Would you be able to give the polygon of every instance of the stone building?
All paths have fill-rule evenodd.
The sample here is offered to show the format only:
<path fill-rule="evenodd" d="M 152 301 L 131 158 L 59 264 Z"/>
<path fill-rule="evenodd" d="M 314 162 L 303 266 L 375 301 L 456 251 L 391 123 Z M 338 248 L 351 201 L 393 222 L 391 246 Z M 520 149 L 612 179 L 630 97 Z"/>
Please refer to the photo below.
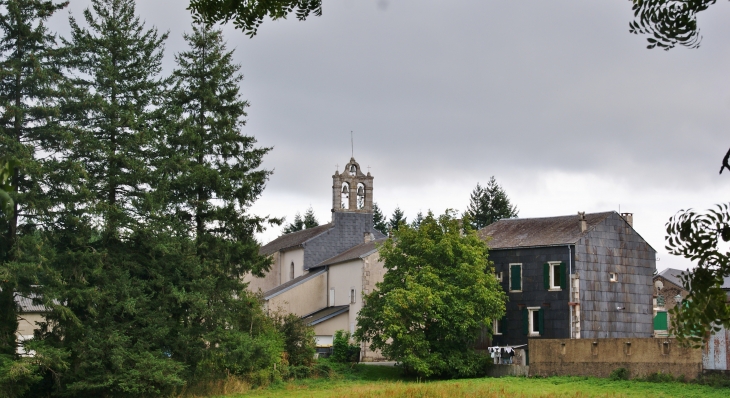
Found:
<path fill-rule="evenodd" d="M 494 263 L 495 271 L 509 297 L 506 317 L 493 323 L 493 345 L 525 345 L 529 338 L 615 338 L 652 336 L 652 276 L 656 267 L 656 251 L 632 228 L 632 214 L 619 215 L 616 211 L 570 216 L 501 220 L 482 229 L 479 233 L 489 247 L 489 258 Z"/>
<path fill-rule="evenodd" d="M 364 174 L 355 159 L 351 158 L 342 173 L 336 171 L 332 178 L 332 222 L 323 225 L 283 235 L 260 248 L 260 254 L 272 256 L 272 269 L 262 279 L 248 275 L 249 290 L 262 292 L 267 311 L 280 311 L 297 314 L 314 327 L 318 346 L 323 347 L 331 346 L 333 333 L 339 329 L 354 332 L 357 314 L 362 306 L 362 294 L 371 292 L 377 283 L 383 280 L 384 268 L 377 251 L 377 244 L 386 237 L 373 228 L 373 177 L 370 173 Z M 362 353 L 364 361 L 378 356 L 362 346 Z"/>

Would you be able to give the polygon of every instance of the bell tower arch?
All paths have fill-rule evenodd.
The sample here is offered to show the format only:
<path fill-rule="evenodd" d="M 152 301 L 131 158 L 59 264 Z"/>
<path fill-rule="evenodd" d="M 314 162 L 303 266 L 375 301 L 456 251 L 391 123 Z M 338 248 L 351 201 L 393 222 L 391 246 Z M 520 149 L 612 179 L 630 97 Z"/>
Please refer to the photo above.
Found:
<path fill-rule="evenodd" d="M 333 201 L 332 212 L 335 213 L 345 212 L 350 213 L 373 213 L 373 177 L 370 173 L 364 174 L 360 166 L 353 157 L 349 161 L 345 166 L 343 172 L 336 171 L 333 177 L 332 195 Z"/>

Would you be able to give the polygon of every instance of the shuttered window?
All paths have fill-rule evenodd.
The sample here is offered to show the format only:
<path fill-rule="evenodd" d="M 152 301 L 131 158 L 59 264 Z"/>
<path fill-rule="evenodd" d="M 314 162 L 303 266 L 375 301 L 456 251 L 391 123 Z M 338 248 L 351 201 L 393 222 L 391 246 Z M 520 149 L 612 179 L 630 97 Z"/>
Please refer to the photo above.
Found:
<path fill-rule="evenodd" d="M 654 318 L 654 330 L 657 331 L 666 331 L 668 326 L 667 317 L 667 312 L 661 311 L 663 312 L 657 312 L 656 316 Z"/>
<path fill-rule="evenodd" d="M 510 264 L 510 291 L 522 291 L 522 271 L 522 264 Z"/>

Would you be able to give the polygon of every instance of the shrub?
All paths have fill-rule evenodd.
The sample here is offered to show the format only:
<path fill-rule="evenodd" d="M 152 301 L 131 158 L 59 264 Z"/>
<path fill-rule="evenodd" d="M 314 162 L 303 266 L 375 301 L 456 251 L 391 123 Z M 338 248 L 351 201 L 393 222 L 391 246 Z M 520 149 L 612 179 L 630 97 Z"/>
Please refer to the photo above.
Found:
<path fill-rule="evenodd" d="M 657 372 L 658 373 L 653 373 L 648 375 L 643 379 L 645 380 L 643 381 L 660 383 L 671 382 L 675 381 L 675 379 L 671 374 L 667 373 Z"/>
<path fill-rule="evenodd" d="M 627 368 L 621 367 L 612 371 L 609 376 L 609 379 L 614 381 L 623 380 L 629 380 L 629 371 Z"/>
<path fill-rule="evenodd" d="M 359 345 L 350 343 L 350 333 L 343 330 L 339 330 L 335 332 L 333 340 L 333 352 L 331 358 L 334 362 L 349 363 L 359 362 L 360 350 Z"/>
<path fill-rule="evenodd" d="M 310 366 L 313 362 L 316 349 L 315 337 L 314 329 L 306 324 L 301 318 L 293 314 L 275 315 L 273 317 L 279 331 L 282 335 L 284 340 L 284 348 L 287 354 L 287 359 L 290 365 L 295 366 Z"/>

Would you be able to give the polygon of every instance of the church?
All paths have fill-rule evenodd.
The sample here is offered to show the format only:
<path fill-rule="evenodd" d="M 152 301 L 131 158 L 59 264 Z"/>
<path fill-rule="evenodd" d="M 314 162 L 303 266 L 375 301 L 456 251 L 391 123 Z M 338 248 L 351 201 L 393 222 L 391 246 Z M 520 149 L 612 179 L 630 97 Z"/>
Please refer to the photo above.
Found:
<path fill-rule="evenodd" d="M 377 250 L 377 244 L 385 239 L 385 235 L 373 228 L 373 177 L 370 173 L 364 174 L 355 159 L 351 158 L 341 174 L 338 169 L 332 177 L 332 220 L 327 224 L 283 235 L 261 247 L 260 254 L 273 257 L 270 271 L 262 278 L 249 275 L 245 279 L 251 291 L 262 293 L 266 311 L 277 311 L 299 315 L 315 329 L 317 348 L 331 347 L 336 330 L 355 331 L 357 315 L 363 304 L 362 296 L 373 291 L 375 284 L 382 281 L 385 271 Z M 379 355 L 361 345 L 361 359 L 365 361 L 379 359 Z"/>

